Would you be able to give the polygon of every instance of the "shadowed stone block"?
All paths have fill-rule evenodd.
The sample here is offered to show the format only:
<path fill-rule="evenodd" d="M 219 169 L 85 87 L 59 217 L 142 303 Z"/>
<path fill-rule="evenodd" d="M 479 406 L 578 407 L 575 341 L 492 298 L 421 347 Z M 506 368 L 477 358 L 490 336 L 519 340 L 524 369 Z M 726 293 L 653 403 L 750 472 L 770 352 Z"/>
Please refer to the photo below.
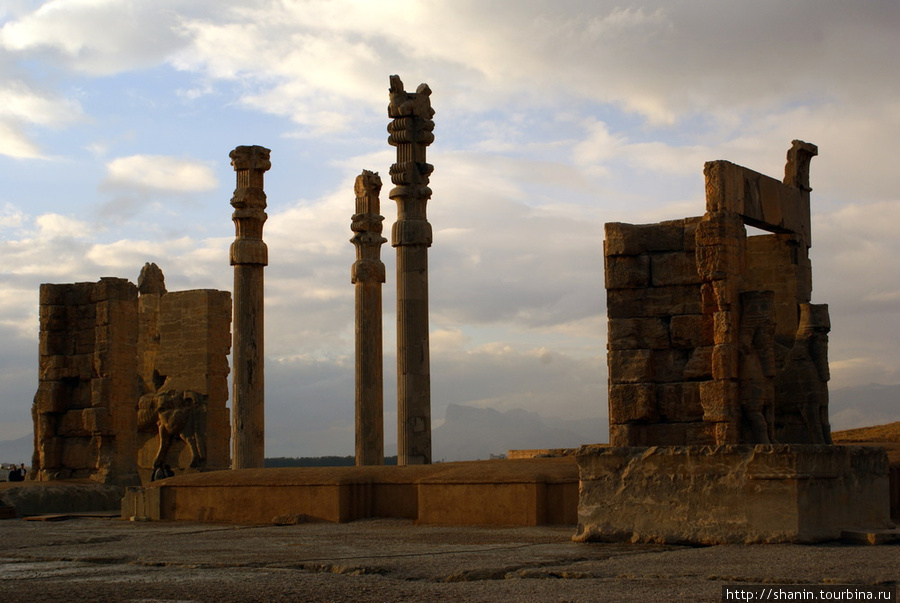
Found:
<path fill-rule="evenodd" d="M 890 528 L 887 455 L 882 448 L 797 445 L 762 445 L 754 446 L 698 446 L 618 447 L 582 446 L 576 454 L 580 473 L 580 502 L 576 540 L 679 543 L 694 544 L 820 542 L 839 538 L 842 530 L 853 528 Z"/>
<path fill-rule="evenodd" d="M 650 285 L 650 260 L 649 256 L 606 256 L 606 289 L 614 289 L 642 288 Z"/>
<path fill-rule="evenodd" d="M 687 381 L 695 381 L 713 379 L 712 363 L 713 347 L 698 347 L 691 350 L 690 355 L 683 369 L 682 378 Z"/>
<path fill-rule="evenodd" d="M 739 376 L 739 360 L 740 358 L 737 346 L 730 344 L 722 344 L 713 347 L 711 356 L 712 374 L 712 379 L 737 379 Z"/>
<path fill-rule="evenodd" d="M 688 359 L 688 350 L 668 349 L 664 350 L 656 350 L 652 351 L 652 380 L 657 383 L 674 382 L 682 381 L 684 372 Z"/>
<path fill-rule="evenodd" d="M 608 323 L 609 349 L 665 349 L 669 347 L 669 331 L 664 321 L 659 318 L 629 318 L 627 319 L 610 319 Z"/>
<path fill-rule="evenodd" d="M 699 285 L 701 281 L 698 271 L 694 251 L 687 252 L 679 250 L 675 252 L 656 254 L 651 257 L 652 286 L 656 287 L 672 285 Z"/>
<path fill-rule="evenodd" d="M 683 249 L 684 241 L 684 220 L 677 220 L 658 224 L 636 225 L 621 223 L 605 223 L 605 254 L 610 255 L 634 255 L 654 251 L 673 251 Z"/>
<path fill-rule="evenodd" d="M 698 347 L 712 345 L 713 341 L 713 325 L 708 316 L 701 314 L 693 314 L 689 315 L 677 315 L 671 317 L 669 328 L 672 347 L 688 349 Z"/>
<path fill-rule="evenodd" d="M 634 289 L 607 290 L 607 310 L 609 318 L 663 317 L 679 314 L 701 314 L 701 300 L 696 286 L 678 285 L 674 286 Z"/>
<path fill-rule="evenodd" d="M 610 379 L 615 383 L 639 383 L 653 381 L 653 362 L 652 353 L 648 350 L 610 350 L 608 354 L 608 358 Z"/>
<path fill-rule="evenodd" d="M 625 423 L 639 421 L 653 421 L 658 420 L 656 389 L 652 384 L 621 384 L 619 385 L 611 385 L 609 389 L 609 420 L 613 423 Z"/>
<path fill-rule="evenodd" d="M 700 398 L 700 384 L 695 382 L 686 382 L 682 383 L 672 383 L 658 385 L 656 390 L 660 417 L 667 422 L 700 422 L 703 418 L 703 409 Z"/>
<path fill-rule="evenodd" d="M 739 415 L 739 408 L 734 402 L 737 398 L 739 391 L 739 385 L 733 381 L 716 380 L 700 382 L 700 390 L 701 402 L 704 412 L 704 421 L 713 422 L 725 422 L 737 419 Z"/>

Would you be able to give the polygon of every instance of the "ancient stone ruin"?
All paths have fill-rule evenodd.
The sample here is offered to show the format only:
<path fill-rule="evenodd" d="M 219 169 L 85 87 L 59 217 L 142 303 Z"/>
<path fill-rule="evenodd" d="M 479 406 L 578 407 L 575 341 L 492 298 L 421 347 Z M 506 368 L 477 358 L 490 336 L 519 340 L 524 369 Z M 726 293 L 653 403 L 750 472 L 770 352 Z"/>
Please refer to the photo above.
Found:
<path fill-rule="evenodd" d="M 355 401 L 356 438 L 355 457 L 357 465 L 384 465 L 383 396 L 383 356 L 382 285 L 386 279 L 385 267 L 380 258 L 380 248 L 387 241 L 382 235 L 384 217 L 380 215 L 380 193 L 382 182 L 377 173 L 365 170 L 355 180 L 356 209 L 351 222 L 351 230 L 355 233 L 351 240 L 356 248 L 356 260 L 351 269 L 351 281 L 355 286 L 355 358 L 356 362 Z"/>
<path fill-rule="evenodd" d="M 428 185 L 433 166 L 426 162 L 426 148 L 433 142 L 434 114 L 430 101 L 431 91 L 427 84 L 420 84 L 415 93 L 406 92 L 399 76 L 390 77 L 389 144 L 397 148 L 397 162 L 391 166 L 390 173 L 394 187 L 388 195 L 398 203 L 398 218 L 392 229 L 392 245 L 397 250 L 398 457 L 398 465 L 430 464 L 432 460 L 428 295 L 428 269 L 427 252 L 432 242 L 432 229 L 426 218 L 426 205 L 432 193 Z"/>
<path fill-rule="evenodd" d="M 816 541 L 840 538 L 842 528 L 890 528 L 887 456 L 882 448 L 829 446 L 827 335 L 830 326 L 827 305 L 811 303 L 809 168 L 816 146 L 793 140 L 782 182 L 726 161 L 706 162 L 706 212 L 703 216 L 648 225 L 606 224 L 605 259 L 609 330 L 608 341 L 610 446 L 583 446 L 578 452 L 580 483 L 578 540 L 616 540 L 702 543 Z M 771 233 L 747 237 L 746 225 Z"/>
<path fill-rule="evenodd" d="M 726 161 L 708 162 L 705 167 L 707 210 L 704 216 L 646 225 L 606 224 L 605 259 L 609 326 L 608 341 L 610 444 L 619 446 L 705 444 L 829 443 L 827 337 L 830 326 L 827 305 L 811 303 L 809 164 L 818 151 L 814 145 L 795 140 L 789 152 L 783 182 Z M 766 235 L 748 236 L 745 224 L 770 232 Z"/>
<path fill-rule="evenodd" d="M 235 209 L 232 215 L 236 231 L 236 237 L 230 248 L 230 262 L 234 269 L 234 328 L 233 425 L 234 433 L 233 469 L 264 467 L 265 448 L 264 415 L 265 386 L 264 377 L 264 269 L 268 262 L 268 249 L 262 238 L 263 228 L 266 218 L 266 195 L 263 188 L 264 173 L 271 168 L 270 150 L 260 146 L 238 146 L 230 154 L 237 181 L 231 204 Z"/>
<path fill-rule="evenodd" d="M 179 470 L 228 468 L 230 425 L 227 411 L 231 308 L 230 293 L 214 290 L 166 291 L 163 274 L 155 264 L 146 264 L 136 285 L 123 278 L 104 278 L 95 283 L 45 284 L 40 287 L 40 339 L 39 384 L 32 409 L 35 441 L 32 474 L 36 480 L 86 478 L 100 483 L 130 485 L 149 482 L 154 469 L 166 463 Z"/>

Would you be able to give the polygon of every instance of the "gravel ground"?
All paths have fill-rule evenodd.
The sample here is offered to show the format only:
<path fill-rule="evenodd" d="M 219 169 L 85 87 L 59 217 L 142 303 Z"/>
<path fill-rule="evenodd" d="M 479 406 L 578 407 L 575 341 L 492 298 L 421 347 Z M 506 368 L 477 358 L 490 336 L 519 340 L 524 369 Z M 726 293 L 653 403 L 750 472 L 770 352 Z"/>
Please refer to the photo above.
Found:
<path fill-rule="evenodd" d="M 514 602 L 621 601 L 721 601 L 721 586 L 741 584 L 813 584 L 896 585 L 900 580 L 900 546 L 780 545 L 693 547 L 653 545 L 581 544 L 570 541 L 575 527 L 459 527 L 421 526 L 398 520 L 369 520 L 343 524 L 319 524 L 247 526 L 162 522 L 152 523 L 86 518 L 57 522 L 3 520 L 0 553 L 0 601 L 93 601 L 152 602 L 311 601 L 324 602 L 395 601 Z"/>

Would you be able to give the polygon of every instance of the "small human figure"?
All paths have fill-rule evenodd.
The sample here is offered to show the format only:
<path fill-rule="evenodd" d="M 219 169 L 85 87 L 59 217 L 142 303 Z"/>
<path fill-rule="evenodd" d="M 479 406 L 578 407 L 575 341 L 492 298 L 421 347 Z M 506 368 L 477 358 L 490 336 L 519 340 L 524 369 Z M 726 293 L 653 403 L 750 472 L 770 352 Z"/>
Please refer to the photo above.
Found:
<path fill-rule="evenodd" d="M 24 481 L 25 478 L 26 470 L 23 462 L 19 468 L 13 465 L 8 474 L 8 482 L 19 482 Z"/>

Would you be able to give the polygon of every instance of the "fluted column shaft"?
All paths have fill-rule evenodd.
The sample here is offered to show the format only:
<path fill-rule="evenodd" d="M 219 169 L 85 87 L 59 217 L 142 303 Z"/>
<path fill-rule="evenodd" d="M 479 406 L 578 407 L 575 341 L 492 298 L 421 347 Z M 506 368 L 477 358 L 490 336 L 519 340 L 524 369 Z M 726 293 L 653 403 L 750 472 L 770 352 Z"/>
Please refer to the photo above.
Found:
<path fill-rule="evenodd" d="M 239 146 L 229 154 L 236 173 L 237 185 L 231 203 L 234 208 L 233 219 L 236 229 L 236 238 L 230 248 L 230 262 L 234 267 L 233 356 L 233 384 L 232 417 L 233 452 L 232 465 L 234 469 L 263 467 L 265 454 L 264 373 L 264 267 L 268 264 L 267 247 L 262 238 L 263 226 L 266 219 L 266 196 L 263 189 L 263 173 L 272 167 L 269 159 L 270 151 L 260 146 Z"/>
<path fill-rule="evenodd" d="M 357 259 L 352 268 L 351 282 L 355 284 L 356 390 L 355 397 L 356 419 L 356 465 L 384 465 L 383 406 L 382 285 L 385 281 L 385 267 L 380 258 L 380 247 L 386 240 L 381 234 L 383 229 L 379 195 L 382 184 L 377 172 L 364 171 L 355 181 L 356 211 L 352 218 L 351 229 L 355 234 L 350 240 L 356 247 Z"/>
<path fill-rule="evenodd" d="M 398 465 L 428 464 L 432 462 L 428 293 L 427 250 L 432 241 L 432 229 L 426 218 L 426 204 L 432 193 L 428 183 L 433 167 L 426 162 L 426 147 L 434 140 L 430 88 L 422 83 L 414 93 L 405 92 L 399 76 L 391 76 L 389 115 L 392 120 L 388 127 L 389 143 L 397 148 L 397 161 L 391 168 L 391 179 L 395 186 L 389 194 L 398 204 L 398 219 L 392 229 L 392 244 L 397 250 L 397 331 L 398 391 Z"/>

